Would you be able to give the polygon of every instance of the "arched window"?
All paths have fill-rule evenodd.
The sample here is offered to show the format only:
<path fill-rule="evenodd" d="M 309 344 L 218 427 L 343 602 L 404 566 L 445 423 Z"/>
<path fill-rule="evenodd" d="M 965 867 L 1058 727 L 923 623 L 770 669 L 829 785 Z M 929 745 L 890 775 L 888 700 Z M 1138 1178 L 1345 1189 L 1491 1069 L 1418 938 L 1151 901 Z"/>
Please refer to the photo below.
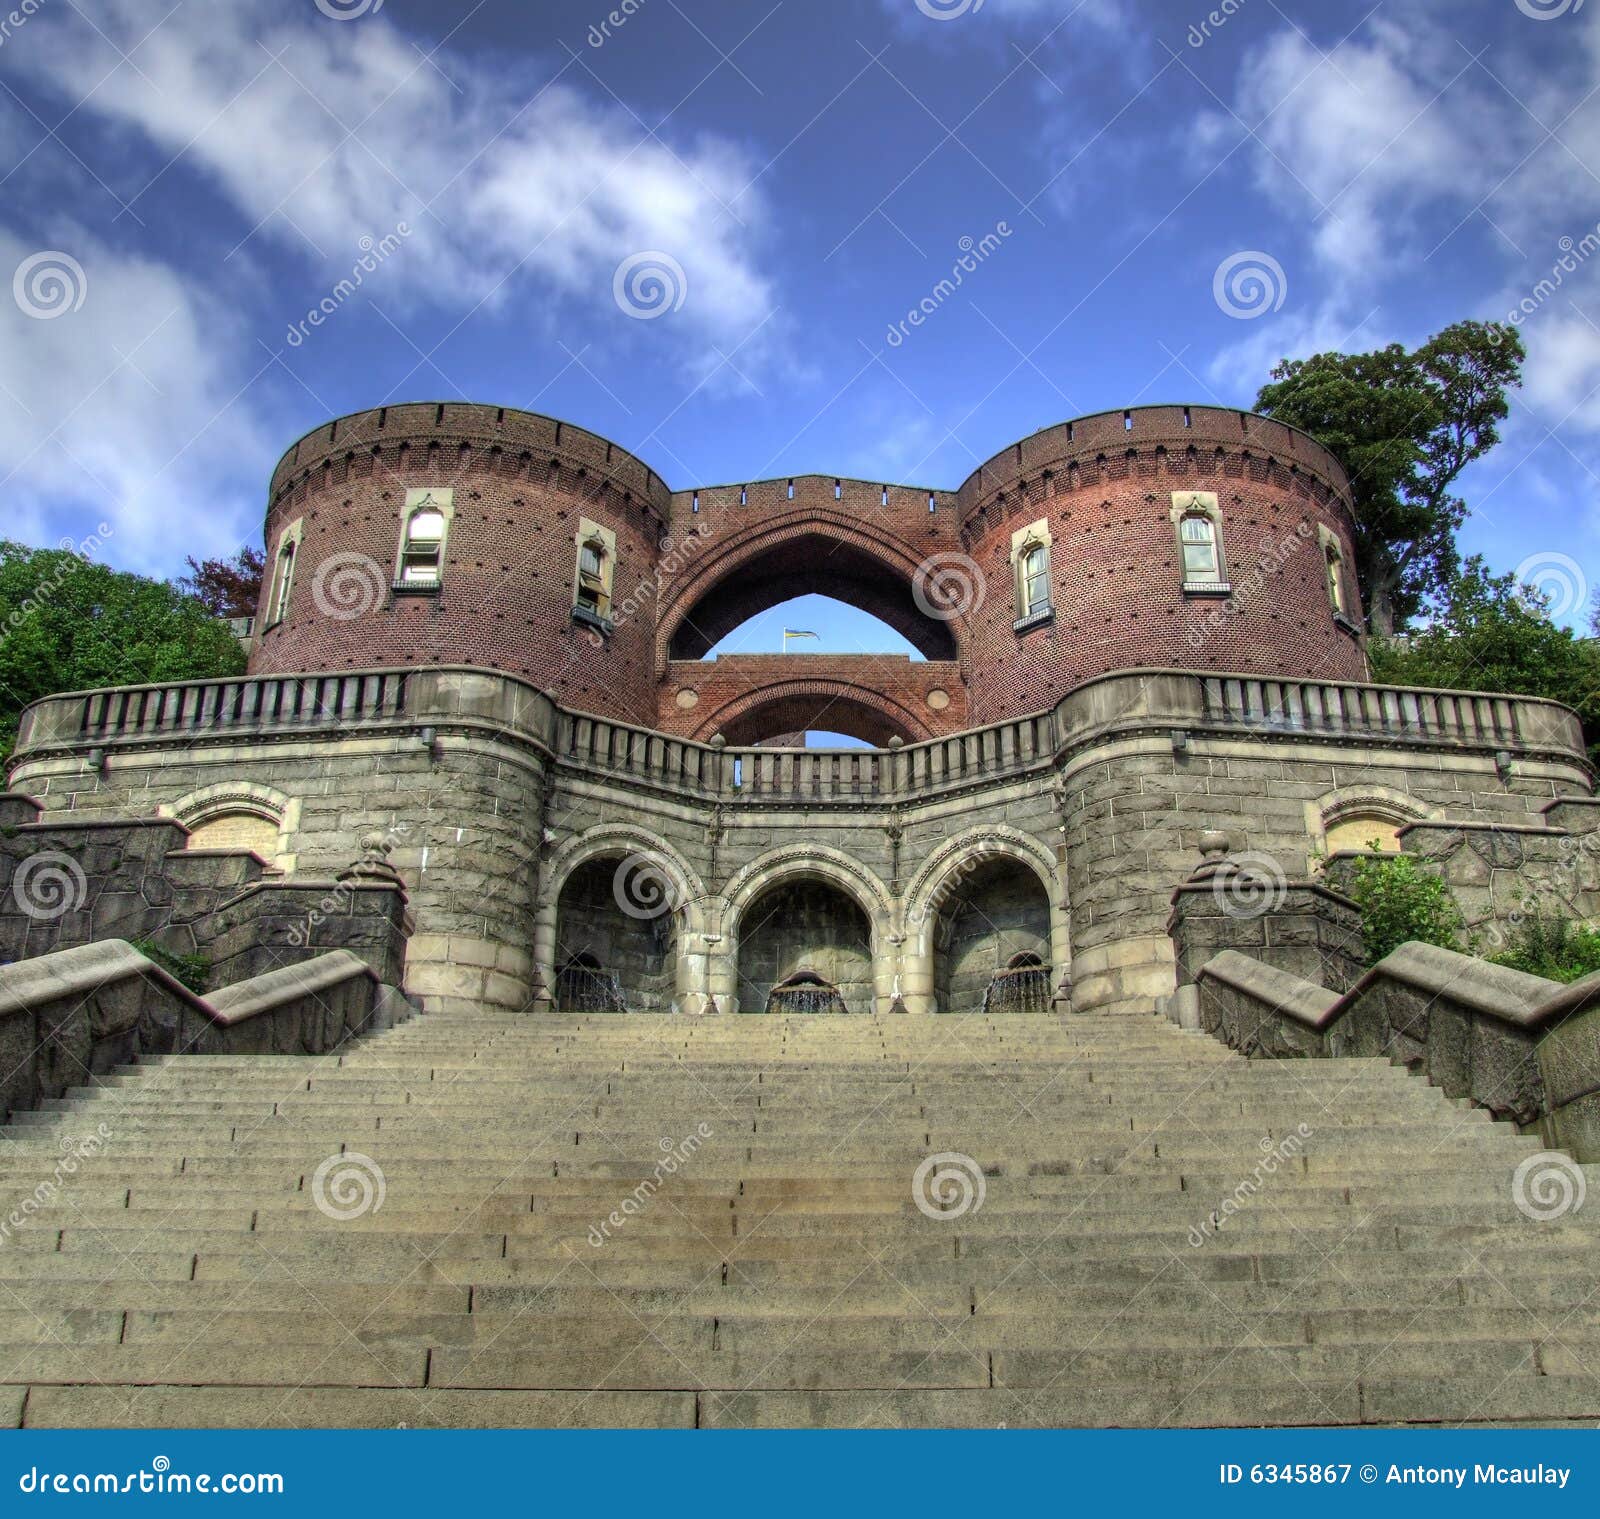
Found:
<path fill-rule="evenodd" d="M 1053 621 L 1051 558 L 1052 537 L 1047 519 L 1040 519 L 1015 530 L 1011 536 L 1010 559 L 1014 580 L 1014 631 L 1021 634 Z"/>
<path fill-rule="evenodd" d="M 1217 526 L 1210 516 L 1192 511 L 1182 517 L 1180 524 L 1183 578 L 1186 585 L 1215 585 L 1223 580 Z"/>
<path fill-rule="evenodd" d="M 1032 543 L 1024 549 L 1019 559 L 1018 616 L 1029 617 L 1048 609 L 1051 603 L 1049 550 L 1042 543 Z"/>
<path fill-rule="evenodd" d="M 444 514 L 429 500 L 410 513 L 406 521 L 401 551 L 400 578 L 402 584 L 413 586 L 437 585 L 441 578 L 442 555 L 446 520 Z"/>
<path fill-rule="evenodd" d="M 606 599 L 605 582 L 606 552 L 604 544 L 592 538 L 580 546 L 577 604 L 598 616 L 604 616 Z"/>
<path fill-rule="evenodd" d="M 581 520 L 576 538 L 576 558 L 573 591 L 573 618 L 605 631 L 609 631 L 617 553 L 615 533 L 601 524 L 585 518 Z"/>
<path fill-rule="evenodd" d="M 1346 603 L 1343 572 L 1343 556 L 1337 545 L 1329 542 L 1325 547 L 1328 591 L 1331 607 L 1336 615 L 1344 615 L 1346 611 Z"/>
<path fill-rule="evenodd" d="M 269 615 L 269 622 L 278 623 L 285 619 L 290 603 L 296 554 L 296 543 L 292 539 L 283 543 L 277 558 L 274 586 Z"/>

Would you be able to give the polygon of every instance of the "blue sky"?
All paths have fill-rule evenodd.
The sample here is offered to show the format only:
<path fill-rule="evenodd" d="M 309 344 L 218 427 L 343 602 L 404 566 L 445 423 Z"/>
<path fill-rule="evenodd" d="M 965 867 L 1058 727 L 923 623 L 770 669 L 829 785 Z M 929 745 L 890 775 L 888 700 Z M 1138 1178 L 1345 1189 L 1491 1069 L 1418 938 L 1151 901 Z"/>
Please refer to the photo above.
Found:
<path fill-rule="evenodd" d="M 1166 400 L 1247 404 L 1280 356 L 1420 339 L 1459 317 L 1500 318 L 1527 298 L 1528 378 L 1499 451 L 1469 476 L 1466 544 L 1506 570 L 1531 561 L 1570 621 L 1600 570 L 1600 262 L 1582 251 L 1600 216 L 1600 0 L 1215 0 L 645 0 L 537 5 L 406 0 L 32 0 L 0 28 L 0 273 L 13 273 L 13 301 L 0 300 L 0 460 L 6 536 L 51 543 L 109 524 L 105 558 L 153 574 L 258 537 L 268 471 L 283 446 L 329 416 L 402 399 L 471 399 L 552 412 L 636 450 L 675 487 L 815 472 L 952 488 L 982 459 L 1038 427 L 1095 410 Z M 738 647 L 776 648 L 782 624 L 822 629 L 824 648 L 904 648 L 854 614 L 809 602 L 734 636 Z M 987 235 L 992 251 L 926 322 L 892 343 L 890 332 Z M 360 291 L 315 328 L 291 332 L 374 245 Z M 1559 290 L 1531 295 L 1562 258 L 1573 247 Z"/>

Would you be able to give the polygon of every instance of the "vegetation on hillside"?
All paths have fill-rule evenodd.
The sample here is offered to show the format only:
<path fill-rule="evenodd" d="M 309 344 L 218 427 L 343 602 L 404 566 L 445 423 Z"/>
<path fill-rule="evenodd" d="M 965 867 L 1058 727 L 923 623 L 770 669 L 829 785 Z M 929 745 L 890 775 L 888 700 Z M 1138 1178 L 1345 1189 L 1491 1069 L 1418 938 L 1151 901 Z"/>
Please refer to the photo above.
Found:
<path fill-rule="evenodd" d="M 1490 958 L 1494 963 L 1564 983 L 1575 981 L 1600 971 L 1600 930 L 1574 923 L 1562 917 L 1535 913 L 1523 919 L 1515 928 L 1506 949 Z"/>
<path fill-rule="evenodd" d="M 58 692 L 104 686 L 226 676 L 242 672 L 245 657 L 230 628 L 199 600 L 174 584 L 108 568 L 68 549 L 39 549 L 0 539 L 0 764 L 11 755 L 21 711 L 32 701 Z"/>

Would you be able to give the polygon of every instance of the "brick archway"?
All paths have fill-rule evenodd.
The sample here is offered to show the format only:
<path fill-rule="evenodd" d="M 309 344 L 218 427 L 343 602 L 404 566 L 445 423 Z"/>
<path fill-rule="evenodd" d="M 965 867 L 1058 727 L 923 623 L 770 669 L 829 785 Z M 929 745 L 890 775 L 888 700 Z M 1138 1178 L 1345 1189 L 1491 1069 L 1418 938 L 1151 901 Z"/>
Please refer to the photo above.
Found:
<path fill-rule="evenodd" d="M 744 694 L 705 715 L 693 736 L 703 741 L 719 731 L 729 744 L 739 747 L 763 743 L 774 737 L 820 730 L 844 733 L 880 748 L 894 738 L 916 743 L 937 736 L 928 723 L 911 709 L 878 691 L 832 678 L 799 678 L 773 683 Z"/>
<path fill-rule="evenodd" d="M 725 635 L 763 610 L 800 594 L 826 594 L 869 613 L 899 632 L 929 660 L 956 660 L 963 631 L 959 623 L 929 616 L 918 607 L 912 588 L 925 556 L 892 535 L 838 514 L 812 510 L 761 523 L 702 550 L 682 585 L 662 604 L 657 627 L 657 675 L 665 676 L 668 660 L 697 660 Z"/>

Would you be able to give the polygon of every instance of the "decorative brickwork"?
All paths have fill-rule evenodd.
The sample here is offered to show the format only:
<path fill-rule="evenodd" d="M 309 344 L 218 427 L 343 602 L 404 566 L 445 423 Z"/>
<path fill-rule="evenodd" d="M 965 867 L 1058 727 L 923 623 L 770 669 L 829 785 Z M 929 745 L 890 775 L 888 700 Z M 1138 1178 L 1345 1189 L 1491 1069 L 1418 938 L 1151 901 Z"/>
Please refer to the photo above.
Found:
<path fill-rule="evenodd" d="M 467 663 L 526 677 L 572 709 L 701 737 L 730 726 L 751 743 L 811 726 L 846 727 L 871 742 L 935 736 L 1041 709 L 1097 674 L 1157 665 L 1350 681 L 1365 676 L 1360 639 L 1330 608 L 1319 541 L 1330 534 L 1352 558 L 1347 483 L 1339 465 L 1311 438 L 1279 423 L 1222 408 L 1149 407 L 1080 419 L 1033 435 L 986 462 L 955 492 L 818 476 L 671 491 L 647 465 L 602 438 L 554 419 L 491 407 L 452 403 L 388 407 L 331 422 L 296 443 L 274 473 L 265 539 L 271 548 L 298 532 L 292 592 L 282 620 L 266 587 L 253 674 Z M 827 663 L 772 671 L 787 683 L 763 699 L 757 672 L 735 666 L 699 677 L 698 705 L 681 705 L 682 669 L 755 612 L 807 590 L 829 594 L 876 615 L 953 674 L 939 685 L 946 705 L 927 707 L 916 677 L 859 694 Z M 453 504 L 439 585 L 394 585 L 408 491 L 448 491 Z M 1176 493 L 1213 495 L 1229 583 L 1186 590 L 1172 513 Z M 1015 534 L 1039 523 L 1050 546 L 1050 612 L 1015 625 Z M 612 546 L 604 617 L 572 616 L 578 537 L 587 522 Z"/>

